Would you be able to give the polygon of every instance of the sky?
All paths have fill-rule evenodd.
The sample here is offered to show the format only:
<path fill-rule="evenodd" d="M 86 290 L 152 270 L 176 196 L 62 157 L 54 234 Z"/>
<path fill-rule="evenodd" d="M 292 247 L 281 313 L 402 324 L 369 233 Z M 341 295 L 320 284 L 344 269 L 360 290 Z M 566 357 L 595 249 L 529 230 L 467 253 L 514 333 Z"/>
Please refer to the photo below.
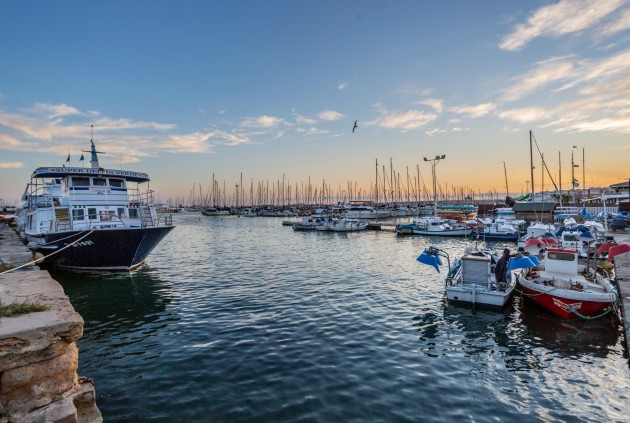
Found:
<path fill-rule="evenodd" d="M 161 200 L 188 198 L 194 185 L 206 191 L 213 177 L 230 190 L 242 177 L 246 188 L 261 181 L 321 185 L 323 180 L 335 190 L 351 183 L 367 191 L 374 182 L 376 159 L 380 173 L 395 171 L 403 181 L 419 172 L 429 187 L 432 167 L 423 157 L 447 156 L 436 167 L 438 183 L 483 191 L 505 192 L 504 163 L 510 192 L 526 192 L 530 177 L 529 130 L 533 135 L 555 179 L 561 169 L 564 190 L 569 184 L 572 154 L 579 186 L 604 186 L 628 180 L 630 152 L 630 0 L 460 1 L 188 1 L 0 1 L 0 200 L 17 201 L 36 166 L 62 166 L 70 154 L 70 166 L 83 166 L 79 158 L 92 138 L 101 152 L 101 167 L 147 172 Z M 535 184 L 541 190 L 541 158 L 535 153 Z"/>

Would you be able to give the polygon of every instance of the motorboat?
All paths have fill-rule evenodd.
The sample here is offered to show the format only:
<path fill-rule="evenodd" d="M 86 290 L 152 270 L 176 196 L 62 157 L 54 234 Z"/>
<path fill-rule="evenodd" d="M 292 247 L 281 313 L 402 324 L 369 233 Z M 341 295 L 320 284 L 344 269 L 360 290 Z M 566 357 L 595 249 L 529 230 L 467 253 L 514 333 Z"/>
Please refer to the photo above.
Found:
<path fill-rule="evenodd" d="M 579 252 L 574 249 L 550 248 L 545 251 L 542 266 L 532 266 L 525 264 L 518 270 L 511 272 L 512 280 L 520 285 L 524 297 L 533 301 L 542 307 L 563 318 L 569 319 L 576 318 L 592 319 L 606 314 L 616 307 L 619 297 L 617 289 L 612 285 L 608 272 L 601 270 L 596 272 L 578 263 Z M 522 257 L 520 261 L 527 262 L 530 257 Z"/>
<path fill-rule="evenodd" d="M 316 231 L 348 232 L 355 231 L 359 231 L 367 229 L 368 223 L 357 219 L 341 218 L 331 218 L 329 219 L 324 219 L 320 224 L 316 226 Z"/>
<path fill-rule="evenodd" d="M 433 247 L 429 247 L 416 259 L 421 263 L 433 266 L 439 273 L 439 266 L 443 264 L 440 257 L 446 258 L 448 263 L 448 272 L 445 278 L 445 291 L 449 301 L 469 304 L 473 306 L 483 306 L 493 308 L 503 308 L 511 298 L 517 282 L 507 273 L 507 267 L 510 260 L 510 250 L 505 248 L 502 257 L 488 251 L 468 247 L 461 257 L 456 259 L 451 263 L 448 253 L 443 250 Z"/>
<path fill-rule="evenodd" d="M 99 164 L 96 148 L 92 140 L 90 168 L 60 167 L 40 167 L 34 170 L 23 197 L 26 201 L 23 210 L 23 231 L 29 247 L 45 256 L 44 263 L 67 268 L 102 270 L 132 270 L 143 264 L 147 256 L 174 227 L 171 215 L 158 215 L 153 200 L 153 191 L 148 189 L 149 176 L 145 173 L 102 168 Z"/>
<path fill-rule="evenodd" d="M 451 223 L 446 219 L 432 216 L 434 217 L 420 217 L 413 219 L 411 224 L 398 225 L 395 229 L 398 235 L 424 235 L 437 236 L 460 237 L 465 237 L 471 235 L 474 229 L 474 228 L 464 223 L 456 224 Z"/>

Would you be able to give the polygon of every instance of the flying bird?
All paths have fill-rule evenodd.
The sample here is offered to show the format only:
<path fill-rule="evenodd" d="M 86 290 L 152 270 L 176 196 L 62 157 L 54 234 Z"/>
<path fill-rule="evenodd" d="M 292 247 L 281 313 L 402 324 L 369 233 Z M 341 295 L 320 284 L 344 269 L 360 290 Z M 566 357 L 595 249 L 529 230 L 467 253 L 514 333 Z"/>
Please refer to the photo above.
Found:
<path fill-rule="evenodd" d="M 354 133 L 356 128 L 358 128 L 357 122 L 359 121 L 355 120 L 354 127 L 353 125 L 352 132 Z"/>

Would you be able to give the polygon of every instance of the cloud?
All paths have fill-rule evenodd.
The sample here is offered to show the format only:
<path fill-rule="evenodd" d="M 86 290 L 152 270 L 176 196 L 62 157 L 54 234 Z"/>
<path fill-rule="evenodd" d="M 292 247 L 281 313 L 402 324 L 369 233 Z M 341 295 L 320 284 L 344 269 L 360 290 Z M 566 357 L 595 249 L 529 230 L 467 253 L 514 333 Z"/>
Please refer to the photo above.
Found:
<path fill-rule="evenodd" d="M 0 169 L 18 168 L 22 168 L 24 167 L 24 163 L 20 162 L 0 162 Z"/>
<path fill-rule="evenodd" d="M 562 81 L 578 75 L 578 71 L 573 63 L 569 60 L 570 56 L 552 58 L 537 63 L 535 67 L 524 75 L 516 78 L 514 83 L 504 91 L 503 99 L 507 101 L 514 101 L 533 91 L 553 82 Z"/>
<path fill-rule="evenodd" d="M 500 42 L 499 47 L 504 50 L 513 51 L 522 49 L 530 42 L 536 38 L 549 36 L 556 37 L 585 30 L 594 26 L 607 16 L 624 4 L 624 0 L 600 0 L 596 1 L 586 0 L 562 0 L 557 3 L 541 7 L 530 16 L 526 23 L 520 24 Z"/>
<path fill-rule="evenodd" d="M 320 112 L 318 115 L 319 119 L 326 121 L 334 121 L 339 120 L 345 117 L 344 115 L 336 111 L 332 110 L 327 110 Z"/>
<path fill-rule="evenodd" d="M 548 110 L 537 107 L 529 107 L 525 108 L 519 108 L 503 111 L 496 114 L 501 119 L 513 121 L 521 123 L 526 123 L 538 121 L 550 118 L 553 114 Z"/>
<path fill-rule="evenodd" d="M 317 120 L 316 120 L 312 118 L 306 117 L 294 112 L 294 116 L 297 123 L 303 125 L 313 125 L 317 123 Z"/>
<path fill-rule="evenodd" d="M 28 112 L 45 116 L 50 119 L 54 119 L 60 117 L 74 115 L 80 115 L 84 114 L 77 109 L 66 104 L 54 105 L 47 103 L 36 103 L 34 106 L 25 110 Z"/>
<path fill-rule="evenodd" d="M 496 105 L 492 103 L 484 103 L 479 105 L 471 106 L 464 106 L 452 107 L 448 109 L 448 111 L 459 114 L 467 115 L 474 118 L 483 117 L 491 112 L 496 109 Z"/>
<path fill-rule="evenodd" d="M 578 71 L 579 73 L 576 78 L 564 85 L 560 90 L 565 90 L 581 83 L 592 81 L 600 81 L 604 79 L 608 79 L 615 78 L 630 71 L 630 48 L 617 54 L 604 59 L 598 62 L 584 62 L 580 69 Z"/>
<path fill-rule="evenodd" d="M 284 119 L 274 116 L 263 115 L 258 117 L 251 117 L 244 119 L 241 123 L 241 127 L 254 128 L 275 128 L 280 124 L 284 123 Z"/>
<path fill-rule="evenodd" d="M 390 111 L 378 106 L 379 110 L 380 116 L 373 120 L 366 122 L 366 125 L 370 126 L 374 125 L 390 129 L 403 129 L 407 130 L 421 128 L 436 120 L 438 116 L 434 114 L 412 109 L 405 112 Z"/>
<path fill-rule="evenodd" d="M 443 109 L 443 104 L 442 100 L 438 99 L 430 98 L 426 98 L 428 99 L 419 100 L 414 102 L 414 104 L 422 105 L 426 105 L 431 107 L 438 113 L 442 113 Z"/>
<path fill-rule="evenodd" d="M 348 87 L 349 83 L 347 82 L 342 82 L 338 84 L 338 90 L 343 90 Z"/>
<path fill-rule="evenodd" d="M 437 128 L 433 128 L 433 129 L 425 131 L 425 134 L 430 137 L 439 133 L 446 132 L 445 130 Z"/>
<path fill-rule="evenodd" d="M 623 10 L 621 14 L 617 18 L 606 24 L 601 28 L 598 35 L 603 38 L 613 35 L 630 28 L 630 8 L 626 8 L 628 9 Z"/>

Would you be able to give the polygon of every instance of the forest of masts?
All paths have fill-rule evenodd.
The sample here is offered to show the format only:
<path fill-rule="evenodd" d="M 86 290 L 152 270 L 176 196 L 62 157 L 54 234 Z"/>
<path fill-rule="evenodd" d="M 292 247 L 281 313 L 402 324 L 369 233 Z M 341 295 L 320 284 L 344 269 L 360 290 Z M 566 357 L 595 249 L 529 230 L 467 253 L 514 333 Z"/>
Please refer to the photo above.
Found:
<path fill-rule="evenodd" d="M 213 172 L 210 186 L 204 190 L 201 184 L 194 184 L 187 197 L 170 198 L 165 202 L 171 206 L 190 207 L 284 207 L 296 205 L 329 205 L 359 201 L 372 202 L 376 204 L 409 204 L 433 201 L 433 194 L 430 189 L 431 181 L 425 182 L 417 164 L 415 175 L 411 175 L 407 166 L 404 175 L 395 170 L 390 158 L 390 167 L 388 171 L 384 165 L 379 172 L 378 160 L 376 164 L 375 182 L 370 183 L 369 188 L 360 187 L 356 181 L 347 181 L 345 186 L 339 185 L 334 187 L 323 179 L 321 183 L 312 183 L 311 178 L 306 182 L 292 183 L 283 174 L 281 179 L 274 181 L 256 181 L 252 178 L 248 184 L 243 182 L 242 172 L 238 181 L 231 186 L 216 179 Z M 439 202 L 473 203 L 490 202 L 502 203 L 507 193 L 494 189 L 486 193 L 467 186 L 450 185 L 446 182 L 442 184 L 436 181 L 437 191 L 436 195 Z"/>

